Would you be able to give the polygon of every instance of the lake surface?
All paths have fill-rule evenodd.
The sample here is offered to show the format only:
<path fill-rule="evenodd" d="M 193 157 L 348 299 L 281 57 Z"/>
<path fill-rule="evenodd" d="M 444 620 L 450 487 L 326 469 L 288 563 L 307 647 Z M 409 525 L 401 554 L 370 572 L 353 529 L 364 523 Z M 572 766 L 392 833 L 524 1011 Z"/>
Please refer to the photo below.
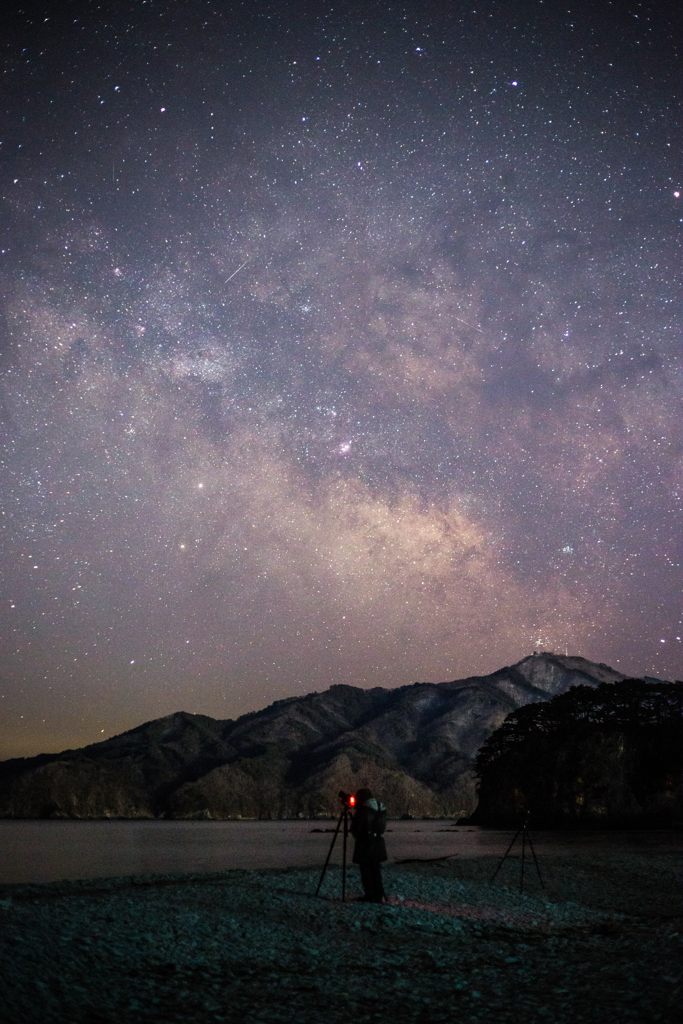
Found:
<path fill-rule="evenodd" d="M 56 821 L 0 820 L 0 883 L 25 883 L 149 874 L 210 872 L 231 869 L 258 869 L 323 865 L 334 833 L 322 830 L 333 829 L 335 822 L 283 821 Z M 515 833 L 464 826 L 454 827 L 447 821 L 391 821 L 386 836 L 390 860 L 427 859 L 442 857 L 502 857 Z M 534 847 L 539 856 L 619 850 L 625 852 L 682 852 L 683 833 L 662 830 L 630 832 L 532 832 Z M 336 841 L 331 864 L 341 864 L 342 846 L 341 835 Z M 511 852 L 521 854 L 521 838 Z"/>

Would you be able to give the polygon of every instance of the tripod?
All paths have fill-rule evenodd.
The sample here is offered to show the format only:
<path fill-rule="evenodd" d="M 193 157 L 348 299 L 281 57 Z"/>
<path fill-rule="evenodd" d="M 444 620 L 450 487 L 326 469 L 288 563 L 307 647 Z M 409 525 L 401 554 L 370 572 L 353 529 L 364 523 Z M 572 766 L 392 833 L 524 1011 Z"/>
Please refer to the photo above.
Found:
<path fill-rule="evenodd" d="M 346 884 L 347 848 L 347 841 L 349 830 L 349 824 L 350 816 L 349 807 L 344 803 L 327 856 L 316 891 L 315 896 L 319 895 L 320 890 L 332 853 L 338 835 L 343 822 L 343 847 L 342 870 L 342 902 L 345 902 Z"/>
<path fill-rule="evenodd" d="M 524 883 L 525 853 L 526 843 L 528 842 L 538 874 L 541 887 L 544 887 L 544 885 L 539 866 L 528 829 L 529 811 L 525 816 L 522 824 L 515 834 L 493 875 L 488 884 L 492 884 L 499 871 L 511 850 L 521 831 L 522 834 L 522 851 L 521 870 L 520 893 L 523 892 Z"/>

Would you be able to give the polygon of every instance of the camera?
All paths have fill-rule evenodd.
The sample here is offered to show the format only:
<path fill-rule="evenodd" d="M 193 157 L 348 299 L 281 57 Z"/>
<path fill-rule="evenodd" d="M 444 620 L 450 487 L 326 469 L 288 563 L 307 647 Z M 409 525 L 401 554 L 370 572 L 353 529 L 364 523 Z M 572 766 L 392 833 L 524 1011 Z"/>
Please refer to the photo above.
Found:
<path fill-rule="evenodd" d="M 347 793 L 343 791 L 339 791 L 338 795 L 344 807 L 349 809 L 355 807 L 356 800 L 355 795 Z"/>

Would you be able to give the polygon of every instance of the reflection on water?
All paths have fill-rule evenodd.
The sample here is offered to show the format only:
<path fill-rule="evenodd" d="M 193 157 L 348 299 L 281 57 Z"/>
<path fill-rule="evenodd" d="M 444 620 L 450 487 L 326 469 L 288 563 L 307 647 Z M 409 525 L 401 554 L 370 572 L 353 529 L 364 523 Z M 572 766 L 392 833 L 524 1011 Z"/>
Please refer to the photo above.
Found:
<path fill-rule="evenodd" d="M 315 866 L 324 862 L 333 835 L 322 830 L 333 827 L 333 822 L 287 821 L 30 821 L 0 820 L 0 883 L 38 882 L 128 875 Z M 455 827 L 446 821 L 395 821 L 388 824 L 387 843 L 390 860 L 454 857 L 502 856 L 513 834 L 464 826 Z M 534 832 L 535 851 L 563 855 L 618 847 L 622 851 L 650 849 L 665 852 L 681 851 L 681 833 L 667 831 L 644 831 L 636 832 Z M 336 842 L 332 863 L 341 863 L 341 836 Z"/>
<path fill-rule="evenodd" d="M 297 846 L 302 823 L 242 822 L 123 821 L 0 821 L 0 882 L 30 882 L 161 873 L 216 871 L 237 867 L 269 867 L 286 866 L 278 855 L 286 835 Z M 304 832 L 310 833 L 311 823 Z"/>
<path fill-rule="evenodd" d="M 0 820 L 0 882 L 31 882 L 161 873 L 216 871 L 234 868 L 271 868 L 315 865 L 324 861 L 333 836 L 325 830 L 333 827 L 335 822 L 280 821 L 31 821 Z M 475 838 L 480 830 L 451 829 L 448 822 L 390 822 L 387 837 L 390 857 L 438 857 L 462 850 L 464 840 Z M 340 836 L 335 845 L 332 863 L 340 863 L 342 844 Z"/>

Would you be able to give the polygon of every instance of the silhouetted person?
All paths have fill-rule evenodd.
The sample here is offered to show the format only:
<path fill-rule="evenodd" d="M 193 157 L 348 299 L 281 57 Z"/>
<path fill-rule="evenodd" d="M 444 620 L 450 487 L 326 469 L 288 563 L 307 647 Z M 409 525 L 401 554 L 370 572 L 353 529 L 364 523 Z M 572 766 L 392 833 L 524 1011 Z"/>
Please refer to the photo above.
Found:
<path fill-rule="evenodd" d="M 374 797 L 370 789 L 362 788 L 356 794 L 356 810 L 351 823 L 350 829 L 355 839 L 353 862 L 359 865 L 364 895 L 363 899 L 368 902 L 381 903 L 385 897 L 381 874 L 381 862 L 388 860 L 383 834 L 386 828 L 387 816 L 386 807 Z"/>

